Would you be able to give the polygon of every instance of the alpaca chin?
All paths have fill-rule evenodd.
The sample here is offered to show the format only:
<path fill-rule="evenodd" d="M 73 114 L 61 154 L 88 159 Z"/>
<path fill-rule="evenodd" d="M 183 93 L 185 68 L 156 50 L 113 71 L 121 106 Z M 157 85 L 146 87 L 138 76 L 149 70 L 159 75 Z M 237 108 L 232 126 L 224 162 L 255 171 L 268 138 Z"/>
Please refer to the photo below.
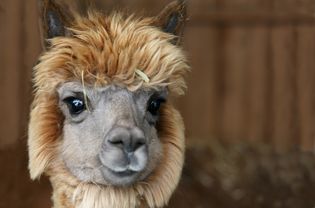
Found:
<path fill-rule="evenodd" d="M 164 152 L 162 160 L 159 165 L 148 178 L 128 187 L 120 187 L 100 185 L 91 183 L 82 182 L 77 179 L 67 170 L 62 162 L 57 160 L 51 165 L 47 172 L 52 184 L 54 191 L 53 199 L 55 208 L 102 208 L 106 207 L 113 208 L 160 207 L 165 206 L 168 202 L 179 181 L 184 160 L 184 151 L 185 147 L 184 140 L 184 128 L 181 116 L 170 104 L 163 111 L 161 115 L 162 123 L 167 123 L 167 126 L 160 126 L 161 130 L 160 136 L 163 143 L 163 150 Z"/>

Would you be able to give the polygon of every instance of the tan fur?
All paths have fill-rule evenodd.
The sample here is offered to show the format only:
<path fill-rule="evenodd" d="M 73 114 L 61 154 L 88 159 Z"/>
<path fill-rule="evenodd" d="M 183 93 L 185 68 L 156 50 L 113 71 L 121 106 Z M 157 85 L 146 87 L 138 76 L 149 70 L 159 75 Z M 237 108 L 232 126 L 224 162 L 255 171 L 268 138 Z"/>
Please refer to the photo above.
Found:
<path fill-rule="evenodd" d="M 184 129 L 182 119 L 177 111 L 169 103 L 162 108 L 161 117 L 158 128 L 158 133 L 163 145 L 164 154 L 161 163 L 147 179 L 130 187 L 118 188 L 80 182 L 66 169 L 58 154 L 59 142 L 62 138 L 63 117 L 58 107 L 58 100 L 56 89 L 63 83 L 71 81 L 81 81 L 82 77 L 85 84 L 91 86 L 102 86 L 113 83 L 124 86 L 133 91 L 140 88 L 156 88 L 167 87 L 171 95 L 177 95 L 182 94 L 185 87 L 183 76 L 188 68 L 185 57 L 181 50 L 169 42 L 174 37 L 161 31 L 152 25 L 154 18 L 137 18 L 133 16 L 126 18 L 121 13 L 115 13 L 109 16 L 104 16 L 98 13 L 90 12 L 87 17 L 78 17 L 69 29 L 72 34 L 68 37 L 58 37 L 51 40 L 51 48 L 40 57 L 40 63 L 34 68 L 35 98 L 33 102 L 29 127 L 29 155 L 30 159 L 29 166 L 31 177 L 35 179 L 45 172 L 50 178 L 54 189 L 53 199 L 55 208 L 88 207 L 102 208 L 107 207 L 162 207 L 167 203 L 179 180 L 184 159 Z M 142 70 L 151 81 L 146 84 L 135 72 L 136 68 Z"/>

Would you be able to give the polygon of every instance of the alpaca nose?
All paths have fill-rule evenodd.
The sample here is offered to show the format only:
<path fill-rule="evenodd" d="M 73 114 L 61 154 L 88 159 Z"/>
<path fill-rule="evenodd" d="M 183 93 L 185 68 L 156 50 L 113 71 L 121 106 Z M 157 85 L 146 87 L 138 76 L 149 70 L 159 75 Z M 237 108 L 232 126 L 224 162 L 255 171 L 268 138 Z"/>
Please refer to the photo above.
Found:
<path fill-rule="evenodd" d="M 143 131 L 136 127 L 131 128 L 117 127 L 116 128 L 112 130 L 108 138 L 108 143 L 110 146 L 118 148 L 123 150 L 128 153 L 130 153 L 134 152 L 138 149 L 145 146 L 146 142 Z"/>

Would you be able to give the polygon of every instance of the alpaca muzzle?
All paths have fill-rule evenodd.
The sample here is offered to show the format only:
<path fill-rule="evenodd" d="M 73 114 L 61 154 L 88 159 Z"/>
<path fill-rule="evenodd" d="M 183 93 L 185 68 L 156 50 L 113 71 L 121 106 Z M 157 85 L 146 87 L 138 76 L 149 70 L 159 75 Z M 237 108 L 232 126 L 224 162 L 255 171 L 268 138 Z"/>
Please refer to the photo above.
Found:
<path fill-rule="evenodd" d="M 148 161 L 148 153 L 147 140 L 144 135 L 143 131 L 136 127 L 122 127 L 114 127 L 106 136 L 103 143 L 99 158 L 103 166 L 102 168 L 103 176 L 113 184 L 118 185 L 123 181 L 125 181 L 124 184 L 130 184 L 136 181 L 136 180 L 141 173 L 146 168 Z"/>

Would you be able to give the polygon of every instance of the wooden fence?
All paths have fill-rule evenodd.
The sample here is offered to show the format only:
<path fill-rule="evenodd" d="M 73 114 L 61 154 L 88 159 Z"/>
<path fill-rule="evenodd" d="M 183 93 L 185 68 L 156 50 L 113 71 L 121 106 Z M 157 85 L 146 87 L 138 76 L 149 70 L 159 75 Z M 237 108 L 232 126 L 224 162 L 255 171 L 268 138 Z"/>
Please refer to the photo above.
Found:
<path fill-rule="evenodd" d="M 253 142 L 267 142 L 280 149 L 293 146 L 305 149 L 313 149 L 315 132 L 315 91 L 315 37 L 315 1 L 309 0 L 190 0 L 189 5 L 190 20 L 187 26 L 184 43 L 185 48 L 191 61 L 192 71 L 187 77 L 189 87 L 186 96 L 179 99 L 177 103 L 185 119 L 188 140 L 190 144 L 197 140 L 207 141 L 215 138 L 232 142 L 242 140 Z M 31 69 L 40 51 L 40 44 L 37 26 L 37 17 L 36 0 L 2 0 L 0 4 L 0 110 L 0 147 L 12 146 L 22 139 L 25 140 L 29 105 L 31 98 Z M 116 1 L 112 0 L 103 1 L 99 0 L 95 4 L 108 10 L 119 5 L 131 7 L 148 8 L 153 14 L 160 9 L 169 1 L 125 0 Z"/>
<path fill-rule="evenodd" d="M 193 70 L 189 77 L 189 89 L 187 95 L 179 104 L 186 119 L 188 137 L 194 139 L 199 138 L 204 140 L 213 138 L 217 138 L 231 142 L 242 140 L 253 142 L 264 142 L 272 144 L 278 149 L 285 149 L 291 147 L 300 147 L 304 149 L 313 149 L 314 144 L 315 122 L 314 103 L 315 75 L 315 2 L 307 0 L 303 1 L 271 0 L 220 0 L 216 1 L 196 1 L 191 9 L 191 21 L 187 29 L 185 43 L 190 56 Z"/>

